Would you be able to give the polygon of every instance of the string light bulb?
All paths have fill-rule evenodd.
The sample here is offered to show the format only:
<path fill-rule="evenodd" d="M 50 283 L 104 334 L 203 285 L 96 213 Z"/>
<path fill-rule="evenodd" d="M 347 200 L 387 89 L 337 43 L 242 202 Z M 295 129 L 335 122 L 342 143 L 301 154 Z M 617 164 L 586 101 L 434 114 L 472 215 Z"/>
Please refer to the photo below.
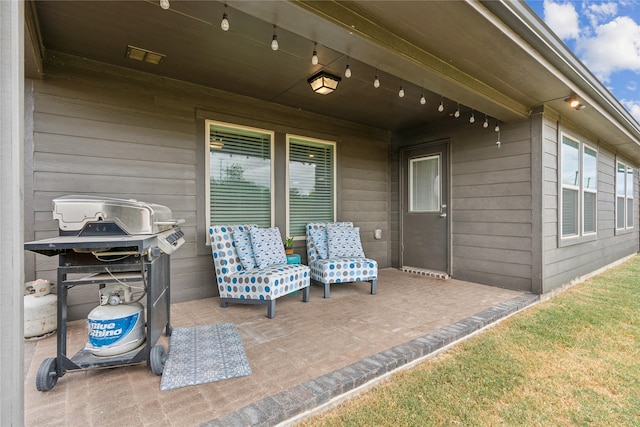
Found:
<path fill-rule="evenodd" d="M 229 31 L 230 27 L 230 26 L 227 14 L 225 11 L 223 14 L 223 17 L 220 24 L 222 30 L 225 31 Z M 226 12 L 227 5 L 225 4 L 224 6 Z"/>
<path fill-rule="evenodd" d="M 469 123 L 473 124 L 475 122 L 475 118 L 473 110 L 472 109 L 472 113 L 469 120 Z"/>
<path fill-rule="evenodd" d="M 405 92 L 402 86 L 400 86 L 398 94 L 399 97 L 402 98 L 405 96 Z"/>
<path fill-rule="evenodd" d="M 380 81 L 377 75 L 376 75 L 374 79 L 374 80 L 373 84 L 374 88 L 379 88 L 380 86 Z"/>
<path fill-rule="evenodd" d="M 317 47 L 317 43 L 314 43 L 314 49 L 312 55 L 312 59 L 311 61 L 313 65 L 317 65 L 319 61 L 316 48 Z"/>
<path fill-rule="evenodd" d="M 498 123 L 496 120 L 496 124 L 494 130 L 496 132 L 500 132 L 500 128 Z"/>
<path fill-rule="evenodd" d="M 279 49 L 279 45 L 276 32 L 276 25 L 273 25 L 274 31 L 271 44 L 271 48 L 273 51 L 277 51 Z"/>
<path fill-rule="evenodd" d="M 426 103 L 426 99 L 423 93 L 420 98 L 420 101 L 419 101 L 421 105 L 425 105 Z"/>
<path fill-rule="evenodd" d="M 437 109 L 438 109 L 439 112 L 443 112 L 444 110 L 444 106 L 442 98 L 441 101 Z"/>
<path fill-rule="evenodd" d="M 171 7 L 170 6 L 169 0 L 160 0 L 160 5 L 162 9 L 167 10 Z"/>
<path fill-rule="evenodd" d="M 454 114 L 455 119 L 460 117 L 460 111 L 459 102 L 457 105 L 457 108 Z"/>
<path fill-rule="evenodd" d="M 345 73 L 344 74 L 346 78 L 350 78 L 352 76 L 352 72 L 349 64 L 347 64 L 345 69 Z"/>
<path fill-rule="evenodd" d="M 224 13 L 223 16 L 221 23 L 221 29 L 224 31 L 229 31 L 230 26 L 229 23 L 228 18 L 226 13 Z"/>
<path fill-rule="evenodd" d="M 485 115 L 485 119 L 483 123 L 483 128 L 488 128 L 489 124 L 488 119 L 486 113 Z"/>

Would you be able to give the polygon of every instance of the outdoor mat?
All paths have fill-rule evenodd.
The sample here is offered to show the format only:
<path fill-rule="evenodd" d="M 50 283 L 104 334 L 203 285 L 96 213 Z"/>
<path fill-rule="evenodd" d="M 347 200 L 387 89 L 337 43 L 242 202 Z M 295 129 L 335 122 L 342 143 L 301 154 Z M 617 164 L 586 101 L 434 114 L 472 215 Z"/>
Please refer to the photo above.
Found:
<path fill-rule="evenodd" d="M 168 390 L 188 386 L 212 382 L 238 377 L 250 375 L 251 371 L 242 343 L 235 324 L 231 323 L 224 323 L 186 328 L 174 328 L 171 335 L 170 340 L 168 357 L 165 363 L 160 384 L 160 390 Z"/>

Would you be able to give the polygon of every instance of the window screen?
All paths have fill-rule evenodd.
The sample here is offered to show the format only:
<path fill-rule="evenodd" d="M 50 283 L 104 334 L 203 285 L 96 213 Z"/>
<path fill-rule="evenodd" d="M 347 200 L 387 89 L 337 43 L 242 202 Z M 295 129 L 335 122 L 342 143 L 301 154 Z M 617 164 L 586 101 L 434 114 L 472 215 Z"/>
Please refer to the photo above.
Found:
<path fill-rule="evenodd" d="M 616 228 L 618 229 L 633 228 L 634 220 L 633 214 L 634 174 L 633 168 L 630 167 L 621 162 L 617 162 L 616 167 Z"/>
<path fill-rule="evenodd" d="M 273 134 L 270 132 L 207 121 L 209 149 L 209 190 L 210 224 L 231 224 L 254 223 L 265 228 L 271 226 L 272 196 L 271 150 Z"/>
<path fill-rule="evenodd" d="M 294 236 L 305 236 L 305 225 L 310 222 L 331 222 L 335 220 L 335 147 L 333 143 L 310 140 L 294 137 L 288 137 L 288 144 L 289 161 L 288 166 L 289 202 L 289 235 Z"/>
<path fill-rule="evenodd" d="M 598 165 L 597 150 L 590 147 L 584 143 L 562 134 L 561 157 L 561 182 L 562 190 L 561 195 L 562 199 L 561 208 L 561 237 L 573 237 L 597 233 L 597 209 Z"/>

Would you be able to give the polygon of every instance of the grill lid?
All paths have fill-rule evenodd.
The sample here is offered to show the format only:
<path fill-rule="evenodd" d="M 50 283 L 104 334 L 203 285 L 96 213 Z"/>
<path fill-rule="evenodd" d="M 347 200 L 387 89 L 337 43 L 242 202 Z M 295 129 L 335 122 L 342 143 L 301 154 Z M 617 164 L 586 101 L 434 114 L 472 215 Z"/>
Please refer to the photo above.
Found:
<path fill-rule="evenodd" d="M 60 232 L 80 232 L 88 223 L 101 222 L 112 222 L 118 225 L 122 230 L 131 235 L 146 234 L 156 234 L 169 229 L 184 221 L 172 219 L 171 210 L 165 206 L 131 199 L 123 199 L 82 195 L 68 195 L 53 199 L 53 218 L 58 221 Z"/>

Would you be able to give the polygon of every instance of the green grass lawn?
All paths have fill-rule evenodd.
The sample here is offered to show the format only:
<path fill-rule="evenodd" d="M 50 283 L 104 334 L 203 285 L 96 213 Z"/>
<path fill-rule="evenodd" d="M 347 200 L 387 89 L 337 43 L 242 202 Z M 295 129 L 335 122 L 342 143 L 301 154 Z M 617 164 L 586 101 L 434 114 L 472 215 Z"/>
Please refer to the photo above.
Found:
<path fill-rule="evenodd" d="M 572 288 L 553 299 L 536 305 L 516 315 L 410 370 L 399 372 L 383 383 L 333 410 L 302 422 L 304 426 L 552 426 L 640 426 L 640 255 L 627 262 Z"/>

